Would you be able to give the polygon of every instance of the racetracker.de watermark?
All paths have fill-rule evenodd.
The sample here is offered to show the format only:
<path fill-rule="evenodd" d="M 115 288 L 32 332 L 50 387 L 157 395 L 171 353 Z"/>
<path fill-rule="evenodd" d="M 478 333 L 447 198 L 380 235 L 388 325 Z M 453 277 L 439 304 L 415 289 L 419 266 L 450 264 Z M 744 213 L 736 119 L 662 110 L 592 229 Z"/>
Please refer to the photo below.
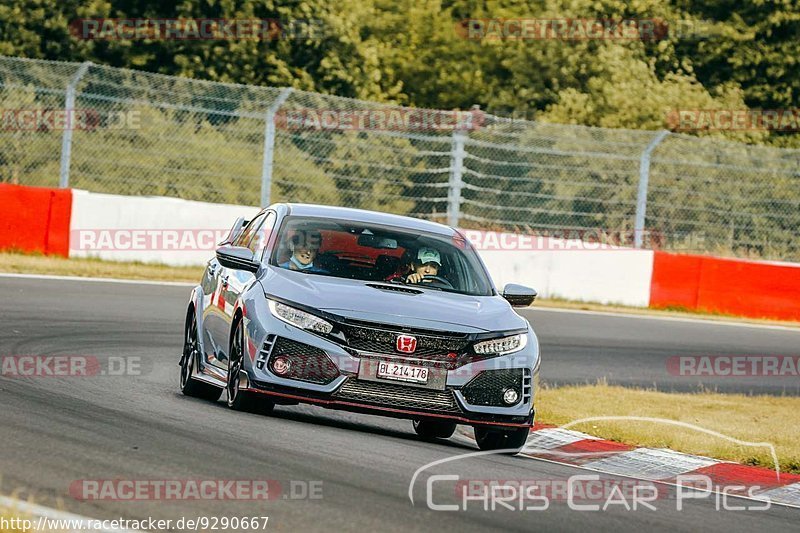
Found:
<path fill-rule="evenodd" d="M 769 377 L 800 377 L 800 356 L 768 355 L 687 355 L 668 357 L 666 364 L 669 375 L 685 377 L 746 377 L 750 376 Z"/>
<path fill-rule="evenodd" d="M 800 108 L 766 110 L 760 109 L 677 109 L 669 111 L 666 116 L 666 127 L 673 131 L 764 131 L 795 132 L 800 131 Z"/>
<path fill-rule="evenodd" d="M 634 18 L 624 19 L 602 18 L 475 18 L 462 20 L 456 24 L 456 33 L 464 39 L 481 41 L 530 40 L 585 41 L 589 40 L 658 41 L 672 38 L 685 40 L 709 38 L 715 36 L 715 26 L 712 20 L 679 20 L 669 21 L 658 18 Z"/>
<path fill-rule="evenodd" d="M 598 228 L 581 229 L 549 229 L 533 230 L 529 233 L 513 233 L 477 230 L 463 230 L 453 238 L 453 244 L 460 248 L 470 245 L 478 251 L 577 251 L 634 250 L 637 233 L 641 238 L 642 246 L 649 249 L 694 250 L 704 250 L 705 236 L 701 231 L 683 234 L 673 232 L 669 234 L 653 229 L 638 232 L 634 230 L 609 230 Z M 70 250 L 89 252 L 122 251 L 179 251 L 188 252 L 205 251 L 213 253 L 218 244 L 229 236 L 230 230 L 219 228 L 81 228 L 70 230 Z M 269 242 L 270 233 L 261 230 L 257 235 L 261 243 Z"/>
<path fill-rule="evenodd" d="M 241 18 L 235 19 L 215 18 L 89 18 L 73 20 L 69 25 L 71 36 L 81 40 L 242 40 L 267 41 L 294 39 L 322 39 L 326 34 L 326 24 L 321 19 L 294 19 L 288 20 L 253 18 Z"/>
<path fill-rule="evenodd" d="M 485 115 L 481 110 L 459 111 L 443 111 L 424 109 L 400 108 L 386 108 L 358 110 L 315 109 L 307 108 L 303 109 L 279 111 L 275 118 L 276 127 L 286 130 L 337 131 L 460 131 L 470 131 L 480 129 L 485 121 Z"/>
<path fill-rule="evenodd" d="M 25 516 L 0 516 L 0 531 L 84 533 L 95 531 L 107 532 L 112 531 L 213 531 L 221 530 L 256 531 L 268 530 L 269 516 L 205 516 L 183 517 L 175 519 L 160 519 L 152 516 L 133 519 L 120 517 L 109 519 L 96 519 L 61 515 L 47 516 L 43 514 L 34 520 Z"/>
<path fill-rule="evenodd" d="M 77 251 L 204 251 L 213 252 L 217 247 L 217 243 L 221 242 L 230 234 L 230 229 L 152 229 L 130 228 L 111 228 L 107 229 L 75 229 L 70 231 L 70 249 Z M 266 237 L 266 233 L 262 231 L 262 238 Z"/>
<path fill-rule="evenodd" d="M 99 357 L 91 355 L 9 355 L 0 357 L 0 376 L 10 378 L 59 378 L 113 376 L 140 376 L 145 374 L 145 365 L 139 356 L 117 356 Z"/>
<path fill-rule="evenodd" d="M 28 132 L 43 132 L 73 130 L 92 131 L 101 130 L 133 130 L 141 128 L 141 120 L 140 111 L 136 110 L 122 111 L 101 111 L 94 109 L 64 109 L 42 108 L 18 108 L 14 109 L 0 109 L 0 131 L 5 132 L 23 131 Z"/>
<path fill-rule="evenodd" d="M 546 505 L 550 502 L 566 502 L 586 504 L 591 503 L 605 505 L 609 502 L 626 500 L 637 506 L 660 499 L 675 498 L 674 492 L 667 486 L 648 481 L 633 479 L 615 479 L 593 475 L 555 478 L 491 479 L 459 479 L 454 483 L 455 499 L 459 502 L 461 509 L 465 510 L 476 504 L 486 510 L 496 510 L 500 508 L 513 509 L 518 506 L 539 504 Z"/>
<path fill-rule="evenodd" d="M 575 229 L 569 228 L 537 229 L 529 233 L 512 233 L 477 230 L 460 230 L 467 240 L 477 251 L 611 251 L 635 250 L 636 236 L 640 237 L 642 247 L 649 249 L 694 250 L 702 250 L 705 242 L 705 235 L 701 232 L 682 234 L 673 232 L 668 234 L 657 229 L 638 230 L 617 230 L 598 228 Z"/>
<path fill-rule="evenodd" d="M 281 481 L 273 479 L 116 479 L 82 479 L 73 481 L 69 488 L 69 493 L 72 498 L 81 501 L 109 500 L 114 501 L 184 501 L 199 500 L 204 501 L 225 500 L 246 501 L 295 500 L 319 500 L 323 498 L 323 480 L 291 480 Z"/>

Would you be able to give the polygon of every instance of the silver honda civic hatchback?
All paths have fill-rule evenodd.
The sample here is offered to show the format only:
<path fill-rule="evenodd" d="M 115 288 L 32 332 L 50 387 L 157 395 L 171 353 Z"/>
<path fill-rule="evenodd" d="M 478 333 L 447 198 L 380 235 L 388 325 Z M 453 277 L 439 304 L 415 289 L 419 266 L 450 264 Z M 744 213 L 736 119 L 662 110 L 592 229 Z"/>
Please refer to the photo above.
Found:
<path fill-rule="evenodd" d="M 413 218 L 354 209 L 302 204 L 277 204 L 263 210 L 248 223 L 239 218 L 206 267 L 201 283 L 192 290 L 186 315 L 184 348 L 180 363 L 180 388 L 185 395 L 217 401 L 225 390 L 228 406 L 238 411 L 269 412 L 277 405 L 311 404 L 336 409 L 409 419 L 421 439 L 447 439 L 459 424 L 472 425 L 479 448 L 515 453 L 523 446 L 532 425 L 540 359 L 538 340 L 532 328 L 512 307 L 530 305 L 536 297 L 535 290 L 509 283 L 499 294 L 481 260 L 467 239 L 454 228 Z"/>

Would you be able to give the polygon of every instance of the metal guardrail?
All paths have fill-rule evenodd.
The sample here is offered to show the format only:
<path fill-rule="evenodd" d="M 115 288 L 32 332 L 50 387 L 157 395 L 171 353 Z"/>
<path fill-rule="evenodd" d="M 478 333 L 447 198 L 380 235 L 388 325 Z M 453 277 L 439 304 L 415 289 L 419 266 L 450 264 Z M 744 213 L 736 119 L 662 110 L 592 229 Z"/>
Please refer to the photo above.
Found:
<path fill-rule="evenodd" d="M 214 202 L 254 205 L 286 200 L 360 207 L 427 218 L 462 227 L 550 234 L 579 238 L 586 232 L 629 245 L 784 260 L 800 260 L 800 151 L 754 146 L 667 132 L 594 128 L 508 119 L 473 111 L 452 122 L 453 111 L 424 111 L 288 89 L 217 83 L 82 63 L 49 62 L 0 56 L 0 182 L 79 188 L 126 195 L 162 195 Z M 428 113 L 428 128 L 409 125 L 402 121 L 415 113 Z M 73 125 L 61 128 L 42 114 L 71 114 Z"/>

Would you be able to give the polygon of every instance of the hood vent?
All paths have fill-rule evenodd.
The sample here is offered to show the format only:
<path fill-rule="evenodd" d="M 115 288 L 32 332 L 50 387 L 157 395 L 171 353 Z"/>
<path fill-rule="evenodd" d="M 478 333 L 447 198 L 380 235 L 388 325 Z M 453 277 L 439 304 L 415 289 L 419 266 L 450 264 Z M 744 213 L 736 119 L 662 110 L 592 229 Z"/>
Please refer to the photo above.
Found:
<path fill-rule="evenodd" d="M 393 285 L 371 284 L 365 284 L 369 287 L 381 290 L 399 292 L 417 295 L 423 293 L 423 291 L 403 286 Z"/>

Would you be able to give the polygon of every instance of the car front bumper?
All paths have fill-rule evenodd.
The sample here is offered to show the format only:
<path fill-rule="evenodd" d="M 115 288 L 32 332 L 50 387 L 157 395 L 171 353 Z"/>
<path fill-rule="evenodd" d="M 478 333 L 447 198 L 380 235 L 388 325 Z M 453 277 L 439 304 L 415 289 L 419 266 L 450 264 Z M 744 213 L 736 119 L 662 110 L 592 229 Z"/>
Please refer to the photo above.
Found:
<path fill-rule="evenodd" d="M 446 420 L 462 424 L 516 427 L 532 426 L 534 416 L 534 397 L 538 382 L 538 339 L 529 328 L 527 347 L 513 354 L 474 361 L 454 367 L 445 367 L 441 362 L 417 360 L 413 356 L 398 360 L 398 354 L 357 352 L 349 347 L 285 323 L 266 311 L 257 313 L 258 319 L 245 319 L 248 352 L 240 382 L 242 390 L 271 397 L 278 403 L 306 403 L 336 409 L 376 414 L 398 418 Z M 374 371 L 375 363 L 382 360 L 400 361 L 408 364 L 430 366 L 434 377 L 429 385 L 418 385 L 376 378 Z M 271 364 L 276 353 L 291 354 L 307 364 L 312 360 L 313 376 L 277 376 Z M 503 391 L 509 387 L 517 388 L 520 400 L 514 405 L 505 405 L 501 400 Z"/>
<path fill-rule="evenodd" d="M 476 426 L 498 426 L 512 428 L 532 426 L 534 414 L 533 409 L 526 415 L 521 416 L 498 414 L 488 414 L 471 411 L 456 405 L 446 408 L 439 406 L 423 407 L 415 399 L 415 391 L 409 391 L 407 400 L 402 402 L 388 401 L 385 396 L 381 397 L 375 394 L 364 394 L 365 390 L 361 385 L 367 382 L 353 378 L 346 379 L 340 389 L 330 394 L 316 392 L 305 389 L 279 386 L 244 378 L 241 390 L 264 395 L 279 403 L 307 403 L 327 408 L 406 419 L 429 419 Z M 443 393 L 456 393 L 452 389 Z"/>

